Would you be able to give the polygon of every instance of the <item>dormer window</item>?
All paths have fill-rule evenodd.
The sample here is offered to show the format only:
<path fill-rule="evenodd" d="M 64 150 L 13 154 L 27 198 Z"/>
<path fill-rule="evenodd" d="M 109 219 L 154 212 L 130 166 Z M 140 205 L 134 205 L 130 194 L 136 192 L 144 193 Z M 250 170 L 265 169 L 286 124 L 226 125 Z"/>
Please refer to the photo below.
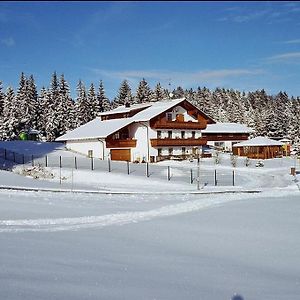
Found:
<path fill-rule="evenodd" d="M 172 121 L 172 113 L 171 112 L 167 112 L 166 115 L 167 122 L 168 121 Z"/>

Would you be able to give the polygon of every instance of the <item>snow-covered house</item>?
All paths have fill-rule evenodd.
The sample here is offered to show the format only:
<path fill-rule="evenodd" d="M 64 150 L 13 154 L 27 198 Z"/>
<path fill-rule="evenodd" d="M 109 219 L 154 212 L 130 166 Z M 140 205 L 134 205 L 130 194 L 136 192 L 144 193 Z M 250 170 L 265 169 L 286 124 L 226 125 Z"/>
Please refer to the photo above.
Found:
<path fill-rule="evenodd" d="M 207 128 L 202 131 L 202 137 L 207 139 L 207 145 L 222 150 L 228 151 L 232 151 L 232 146 L 237 143 L 244 140 L 248 140 L 250 134 L 254 132 L 252 129 L 243 124 L 235 123 L 216 123 L 214 124 L 207 124 Z"/>
<path fill-rule="evenodd" d="M 96 157 L 102 159 L 106 159 L 132 161 L 147 161 L 154 162 L 165 158 L 180 157 L 184 157 L 201 153 L 202 147 L 207 144 L 207 138 L 203 136 L 203 132 L 208 126 L 215 125 L 215 121 L 205 114 L 184 98 L 179 99 L 131 105 L 121 106 L 110 111 L 101 113 L 97 118 L 71 131 L 56 139 L 56 141 L 65 141 L 68 149 L 82 153 L 91 157 Z M 234 141 L 238 141 L 249 138 L 246 136 L 239 139 L 234 139 Z"/>
<path fill-rule="evenodd" d="M 242 156 L 246 156 L 249 158 L 264 159 L 268 159 L 277 157 L 283 155 L 283 148 L 284 144 L 283 143 L 266 137 L 259 136 L 249 140 L 238 143 L 234 145 L 233 146 L 233 153 L 236 155 Z"/>

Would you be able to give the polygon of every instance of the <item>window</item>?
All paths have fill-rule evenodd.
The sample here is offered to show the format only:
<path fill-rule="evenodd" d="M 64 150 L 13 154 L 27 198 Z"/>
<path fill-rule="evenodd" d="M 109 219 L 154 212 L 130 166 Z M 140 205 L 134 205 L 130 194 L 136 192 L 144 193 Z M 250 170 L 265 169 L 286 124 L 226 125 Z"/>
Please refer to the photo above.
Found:
<path fill-rule="evenodd" d="M 171 112 L 167 112 L 166 115 L 167 122 L 168 121 L 172 121 L 172 113 Z"/>
<path fill-rule="evenodd" d="M 157 138 L 160 139 L 161 137 L 161 131 L 157 131 Z"/>
<path fill-rule="evenodd" d="M 185 155 L 186 149 L 185 147 L 182 147 L 182 155 Z"/>
<path fill-rule="evenodd" d="M 93 157 L 93 150 L 88 150 L 88 157 L 91 158 Z"/>
<path fill-rule="evenodd" d="M 225 142 L 216 142 L 214 143 L 215 147 L 217 147 L 224 148 L 225 146 Z"/>
<path fill-rule="evenodd" d="M 192 131 L 192 138 L 195 138 L 195 131 Z"/>
<path fill-rule="evenodd" d="M 161 156 L 162 154 L 162 149 L 160 148 L 158 148 L 158 156 Z"/>
<path fill-rule="evenodd" d="M 113 136 L 113 140 L 117 140 L 120 139 L 120 135 L 119 132 L 115 133 Z"/>
<path fill-rule="evenodd" d="M 169 148 L 169 155 L 172 155 L 173 153 L 173 148 Z"/>
<path fill-rule="evenodd" d="M 185 137 L 185 131 L 181 131 L 181 138 L 184 139 Z"/>
<path fill-rule="evenodd" d="M 168 131 L 168 138 L 171 139 L 172 139 L 172 131 Z"/>

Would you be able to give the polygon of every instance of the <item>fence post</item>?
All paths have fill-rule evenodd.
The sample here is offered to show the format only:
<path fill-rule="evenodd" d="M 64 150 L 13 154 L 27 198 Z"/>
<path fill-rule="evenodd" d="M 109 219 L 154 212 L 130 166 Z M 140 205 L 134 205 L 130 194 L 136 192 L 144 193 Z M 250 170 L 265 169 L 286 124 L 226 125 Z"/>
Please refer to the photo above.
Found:
<path fill-rule="evenodd" d="M 111 162 L 109 157 L 108 160 L 108 171 L 111 172 Z"/>
<path fill-rule="evenodd" d="M 232 183 L 234 187 L 235 185 L 235 172 L 233 169 L 232 174 Z"/>
<path fill-rule="evenodd" d="M 62 157 L 60 155 L 59 160 L 59 165 L 61 169 L 62 167 Z"/>
<path fill-rule="evenodd" d="M 6 161 L 7 157 L 7 151 L 8 150 L 4 149 L 4 158 Z"/>
<path fill-rule="evenodd" d="M 127 161 L 127 173 L 129 176 L 130 172 L 129 161 Z"/>
<path fill-rule="evenodd" d="M 167 172 L 168 181 L 170 181 L 171 176 L 170 175 L 170 166 L 167 167 L 168 174 Z"/>
<path fill-rule="evenodd" d="M 13 154 L 13 162 L 16 162 L 16 156 L 14 151 Z"/>
<path fill-rule="evenodd" d="M 193 184 L 193 171 L 194 170 L 190 169 L 190 183 Z"/>
<path fill-rule="evenodd" d="M 91 170 L 94 170 L 94 164 L 93 157 L 91 157 Z"/>
<path fill-rule="evenodd" d="M 77 169 L 77 157 L 75 155 L 74 160 L 75 169 Z"/>
<path fill-rule="evenodd" d="M 149 164 L 147 161 L 146 166 L 146 176 L 149 177 Z"/>
<path fill-rule="evenodd" d="M 26 155 L 22 154 L 22 163 L 24 166 L 25 162 L 25 156 Z"/>
<path fill-rule="evenodd" d="M 45 159 L 45 167 L 48 167 L 48 158 L 46 154 Z"/>
<path fill-rule="evenodd" d="M 214 185 L 217 186 L 217 170 L 214 170 Z"/>
<path fill-rule="evenodd" d="M 34 166 L 34 156 L 33 154 L 31 158 L 32 164 L 33 168 Z"/>

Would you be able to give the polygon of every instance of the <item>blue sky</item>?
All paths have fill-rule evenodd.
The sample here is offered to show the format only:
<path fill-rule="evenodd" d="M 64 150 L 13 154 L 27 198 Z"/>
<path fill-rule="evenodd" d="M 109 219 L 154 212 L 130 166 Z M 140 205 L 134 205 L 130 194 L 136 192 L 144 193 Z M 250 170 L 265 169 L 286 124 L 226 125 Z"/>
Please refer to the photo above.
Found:
<path fill-rule="evenodd" d="M 300 68 L 300 3 L 295 2 L 91 2 L 0 2 L 0 78 L 6 88 L 9 84 L 16 88 L 22 70 L 28 75 L 33 74 L 39 88 L 49 85 L 51 74 L 56 70 L 58 74 L 64 73 L 74 96 L 77 82 L 81 78 L 87 86 L 92 82 L 98 85 L 99 79 L 103 80 L 107 95 L 112 99 L 116 94 L 122 79 L 128 79 L 134 91 L 141 78 L 145 77 L 152 87 L 159 81 L 166 88 L 170 80 L 173 88 L 180 85 L 186 88 L 195 88 L 199 86 L 232 88 L 247 91 L 263 88 L 272 95 L 284 89 L 291 95 L 300 96 L 299 72 Z"/>

